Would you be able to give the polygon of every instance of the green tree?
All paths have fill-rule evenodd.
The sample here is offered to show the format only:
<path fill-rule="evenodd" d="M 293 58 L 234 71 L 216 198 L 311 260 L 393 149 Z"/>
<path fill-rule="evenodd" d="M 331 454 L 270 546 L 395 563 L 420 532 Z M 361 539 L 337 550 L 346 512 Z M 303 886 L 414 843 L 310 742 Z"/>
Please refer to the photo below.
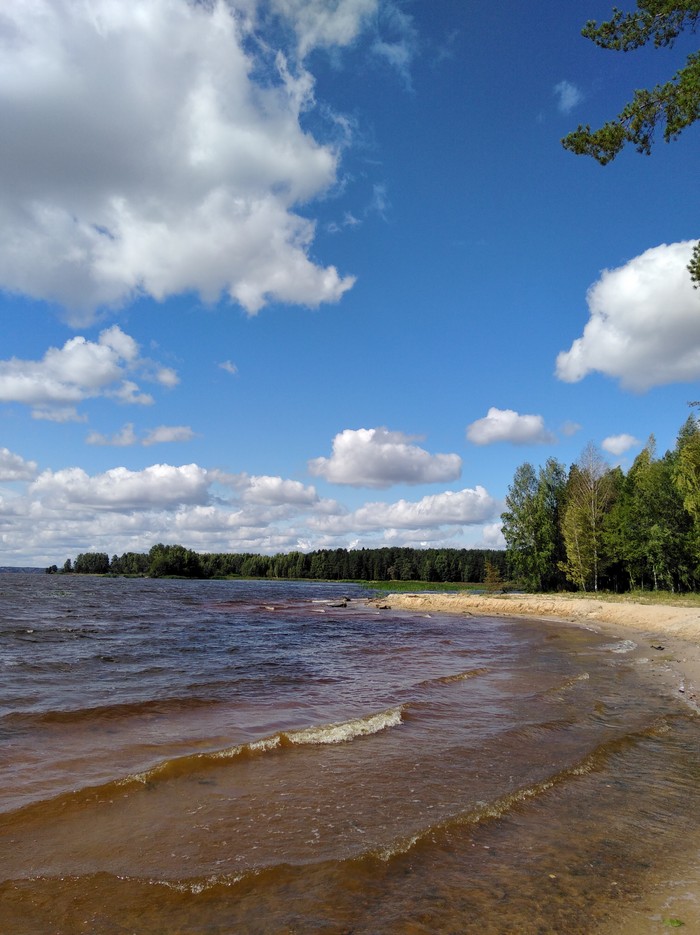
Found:
<path fill-rule="evenodd" d="M 73 568 L 74 572 L 80 574 L 106 574 L 109 570 L 109 558 L 107 553 L 97 552 L 99 553 L 82 553 L 77 556 Z"/>
<path fill-rule="evenodd" d="M 570 581 L 583 590 L 598 590 L 604 555 L 604 518 L 611 506 L 615 487 L 612 472 L 593 443 L 587 445 L 578 461 L 570 470 L 566 493 L 566 505 L 562 521 L 562 530 L 566 552 L 566 559 L 560 566 Z"/>
<path fill-rule="evenodd" d="M 503 534 L 507 544 L 507 559 L 513 576 L 526 590 L 537 591 L 554 588 L 560 585 L 559 563 L 564 557 L 560 528 L 560 516 L 566 484 L 565 467 L 554 459 L 549 459 L 544 467 L 537 472 L 530 463 L 525 463 L 517 468 L 506 498 L 506 510 L 501 516 L 503 523 Z"/>
<path fill-rule="evenodd" d="M 700 426 L 695 416 L 690 416 L 680 430 L 677 441 L 672 476 L 675 487 L 682 499 L 684 508 L 692 519 L 693 528 L 692 535 L 692 549 L 696 563 L 700 563 Z"/>
<path fill-rule="evenodd" d="M 198 554 L 180 545 L 164 545 L 160 543 L 151 548 L 149 554 L 148 575 L 152 577 L 173 576 L 195 578 L 202 577 L 202 567 L 200 558 Z"/>
<path fill-rule="evenodd" d="M 673 480 L 677 458 L 675 454 L 669 452 L 661 459 L 656 459 L 653 435 L 646 447 L 636 459 L 628 475 L 628 483 L 631 488 L 630 521 L 629 537 L 630 543 L 630 556 L 655 589 L 677 590 L 682 587 L 691 570 L 688 560 L 688 535 L 692 530 L 692 520 L 684 507 L 681 495 Z"/>
<path fill-rule="evenodd" d="M 686 421 L 679 434 L 674 479 L 678 489 L 683 497 L 684 506 L 693 518 L 696 524 L 700 524 L 700 428 L 696 419 L 692 416 Z"/>
<path fill-rule="evenodd" d="M 700 118 L 700 52 L 693 52 L 688 57 L 685 65 L 668 81 L 652 88 L 635 91 L 632 99 L 615 118 L 593 132 L 589 125 L 581 125 L 562 140 L 564 147 L 577 154 L 592 155 L 602 166 L 614 159 L 627 143 L 632 143 L 639 153 L 650 154 L 656 128 L 663 128 L 663 137 L 666 142 L 676 139 L 684 129 Z M 599 24 L 595 21 L 587 22 L 581 34 L 603 49 L 627 52 L 644 46 L 651 42 L 656 48 L 672 46 L 682 31 L 695 31 L 700 15 L 700 0 L 637 0 L 637 9 L 630 13 L 614 8 L 611 20 Z M 689 266 L 691 277 L 696 285 L 700 284 L 700 241 L 695 247 Z"/>

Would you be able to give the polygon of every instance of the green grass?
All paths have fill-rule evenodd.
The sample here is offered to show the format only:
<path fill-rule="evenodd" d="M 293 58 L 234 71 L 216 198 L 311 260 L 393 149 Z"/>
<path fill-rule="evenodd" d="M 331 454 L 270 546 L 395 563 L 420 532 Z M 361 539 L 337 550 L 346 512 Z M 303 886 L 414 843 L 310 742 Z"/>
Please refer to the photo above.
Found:
<path fill-rule="evenodd" d="M 484 591 L 484 585 L 479 583 L 469 583 L 459 582 L 455 583 L 414 581 L 378 581 L 362 580 L 354 582 L 370 589 L 396 593 L 424 591 L 445 592 L 474 591 Z"/>

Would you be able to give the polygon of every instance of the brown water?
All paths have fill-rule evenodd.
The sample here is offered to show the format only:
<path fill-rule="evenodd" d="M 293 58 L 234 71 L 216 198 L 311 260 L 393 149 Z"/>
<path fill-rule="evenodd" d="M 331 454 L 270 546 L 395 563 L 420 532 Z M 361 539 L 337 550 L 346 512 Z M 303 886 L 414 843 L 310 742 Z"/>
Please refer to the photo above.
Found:
<path fill-rule="evenodd" d="M 162 933 L 593 933 L 613 924 L 700 841 L 700 720 L 647 684 L 633 644 L 549 623 L 402 614 L 366 606 L 358 588 L 277 582 L 171 582 L 5 575 L 0 576 L 0 926 L 2 934 Z M 648 932 L 663 923 L 650 908 Z M 353 598 L 343 607 L 332 606 L 343 593 Z"/>

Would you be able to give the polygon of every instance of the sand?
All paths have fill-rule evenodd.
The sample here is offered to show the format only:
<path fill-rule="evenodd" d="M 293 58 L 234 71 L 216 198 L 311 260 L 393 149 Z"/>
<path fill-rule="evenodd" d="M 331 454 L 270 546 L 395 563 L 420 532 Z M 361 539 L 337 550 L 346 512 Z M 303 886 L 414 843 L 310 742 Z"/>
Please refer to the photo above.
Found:
<path fill-rule="evenodd" d="M 629 601 L 608 601 L 569 595 L 495 595 L 433 592 L 417 594 L 392 594 L 377 604 L 422 613 L 451 613 L 465 615 L 518 617 L 528 616 L 581 626 L 622 639 L 628 639 L 636 644 L 635 660 L 662 689 L 672 693 L 696 712 L 700 714 L 700 608 L 658 604 L 642 604 Z M 666 869 L 650 879 L 646 892 L 640 895 L 637 904 L 624 907 L 613 925 L 602 929 L 600 935 L 660 935 L 682 923 L 681 932 L 700 932 L 700 841 L 687 840 L 680 843 L 673 871 L 665 862 Z"/>

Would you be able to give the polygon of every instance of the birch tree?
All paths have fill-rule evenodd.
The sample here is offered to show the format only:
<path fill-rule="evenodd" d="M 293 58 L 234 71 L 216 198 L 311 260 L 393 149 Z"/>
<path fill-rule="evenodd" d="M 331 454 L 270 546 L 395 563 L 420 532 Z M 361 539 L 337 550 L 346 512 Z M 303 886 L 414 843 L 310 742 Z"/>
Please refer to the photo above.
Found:
<path fill-rule="evenodd" d="M 566 552 L 566 559 L 560 566 L 570 581 L 583 590 L 598 590 L 603 551 L 604 518 L 612 503 L 614 485 L 611 470 L 594 444 L 588 443 L 577 463 L 570 470 L 566 493 L 566 503 L 562 524 L 562 531 Z"/>

